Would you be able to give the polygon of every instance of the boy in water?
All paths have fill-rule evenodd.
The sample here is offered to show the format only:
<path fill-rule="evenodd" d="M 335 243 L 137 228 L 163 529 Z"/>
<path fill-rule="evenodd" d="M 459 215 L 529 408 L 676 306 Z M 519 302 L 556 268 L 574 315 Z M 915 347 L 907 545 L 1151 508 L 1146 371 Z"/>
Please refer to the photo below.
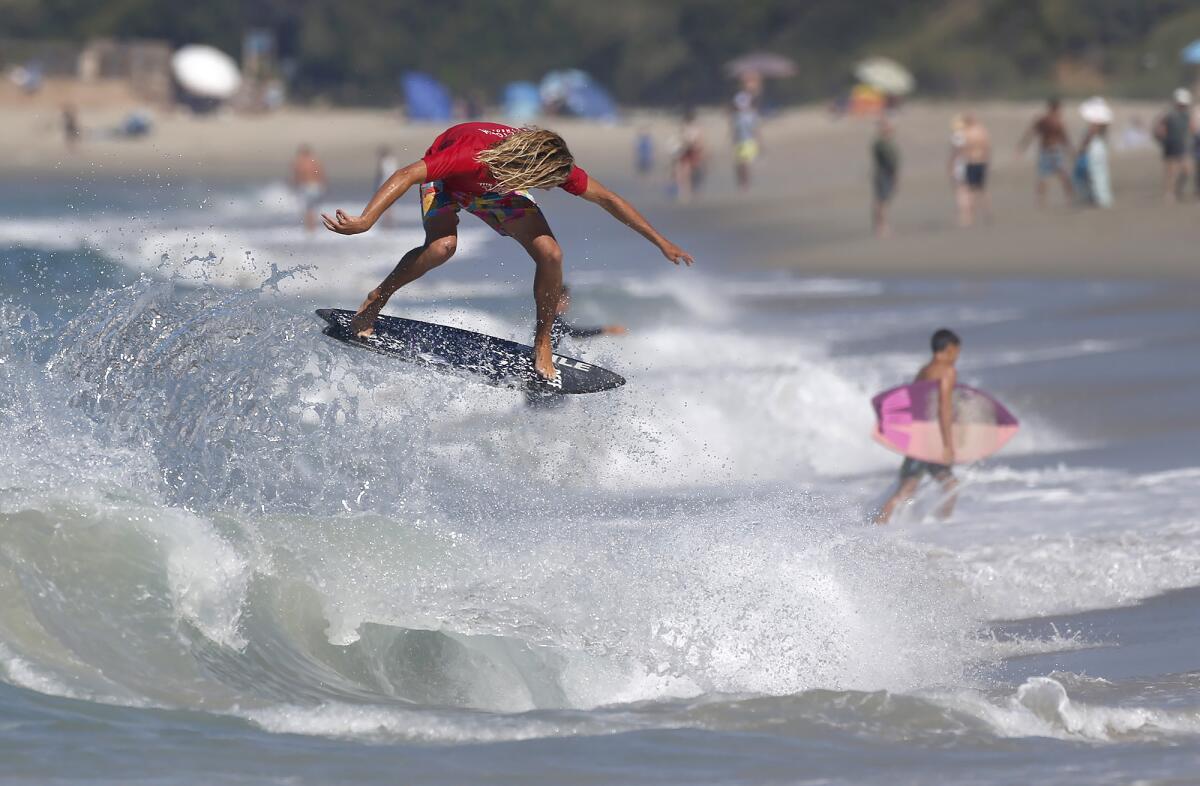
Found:
<path fill-rule="evenodd" d="M 938 382 L 938 416 L 943 445 L 942 463 L 930 463 L 906 457 L 900 469 L 900 486 L 882 507 L 875 520 L 876 524 L 886 524 L 898 506 L 910 499 L 914 494 L 923 476 L 927 473 L 940 483 L 948 496 L 938 513 L 941 518 L 946 519 L 952 514 L 956 501 L 955 489 L 957 485 L 951 467 L 956 457 L 952 439 L 953 407 L 953 391 L 958 378 L 955 365 L 960 353 L 961 340 L 953 331 L 943 328 L 936 331 L 931 338 L 932 359 L 918 373 L 913 382 L 934 381 Z"/>
<path fill-rule="evenodd" d="M 559 187 L 598 205 L 655 245 L 670 263 L 692 265 L 693 257 L 657 232 L 634 207 L 577 166 L 562 137 L 551 131 L 533 128 L 520 129 L 495 123 L 475 122 L 453 126 L 437 137 L 423 158 L 398 170 L 384 182 L 358 217 L 340 211 L 322 217 L 328 230 L 351 236 L 369 230 L 385 211 L 413 186 L 420 186 L 421 210 L 426 236 L 424 244 L 410 250 L 378 287 L 369 293 L 350 326 L 357 335 L 370 335 L 376 318 L 394 292 L 450 259 L 457 247 L 458 212 L 465 208 L 502 235 L 512 237 L 525 249 L 536 265 L 534 284 L 537 323 L 534 346 L 534 368 L 539 375 L 552 380 L 556 375 L 552 359 L 551 334 L 562 289 L 562 250 L 529 190 Z"/>

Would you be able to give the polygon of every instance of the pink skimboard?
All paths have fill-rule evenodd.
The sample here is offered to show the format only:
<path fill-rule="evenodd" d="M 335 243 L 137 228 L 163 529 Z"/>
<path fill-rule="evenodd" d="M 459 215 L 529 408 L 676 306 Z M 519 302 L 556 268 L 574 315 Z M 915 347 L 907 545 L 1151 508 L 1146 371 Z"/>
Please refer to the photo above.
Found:
<path fill-rule="evenodd" d="M 918 460 L 941 464 L 943 458 L 943 443 L 938 418 L 938 384 L 935 380 L 899 386 L 876 395 L 871 401 L 878 417 L 873 437 L 888 449 Z M 981 460 L 999 451 L 1018 431 L 1018 421 L 1001 403 L 983 391 L 961 384 L 954 389 L 953 439 L 956 463 L 969 463 Z"/>

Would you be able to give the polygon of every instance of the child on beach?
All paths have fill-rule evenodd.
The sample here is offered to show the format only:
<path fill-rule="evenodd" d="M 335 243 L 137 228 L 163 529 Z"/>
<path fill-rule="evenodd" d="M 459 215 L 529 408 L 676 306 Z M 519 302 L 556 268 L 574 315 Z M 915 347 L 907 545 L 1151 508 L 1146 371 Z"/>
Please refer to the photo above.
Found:
<path fill-rule="evenodd" d="M 875 524 L 886 524 L 899 506 L 914 495 L 924 475 L 928 474 L 940 483 L 947 497 L 937 513 L 944 519 L 952 515 L 956 500 L 955 490 L 957 483 L 951 468 L 956 456 L 952 439 L 953 407 L 953 393 L 957 380 L 956 363 L 960 353 L 961 341 L 955 333 L 948 329 L 943 328 L 936 331 L 931 338 L 932 359 L 917 373 L 914 382 L 937 381 L 939 390 L 938 419 L 944 445 L 942 463 L 927 462 L 905 457 L 900 469 L 900 486 L 882 507 L 875 520 Z"/>
<path fill-rule="evenodd" d="M 408 251 L 382 283 L 368 294 L 350 326 L 359 335 L 371 334 L 376 318 L 395 291 L 449 260 L 457 248 L 458 211 L 466 209 L 503 235 L 518 241 L 535 263 L 534 291 L 537 324 L 534 345 L 534 368 L 544 378 L 555 379 L 551 342 L 553 325 L 562 291 L 562 250 L 529 190 L 559 188 L 596 204 L 655 245 L 670 263 L 692 265 L 692 256 L 660 234 L 630 203 L 575 165 L 574 159 L 562 138 L 552 131 L 534 128 L 517 128 L 489 122 L 469 122 L 451 127 L 436 138 L 422 159 L 397 170 L 378 190 L 358 217 L 341 210 L 322 216 L 327 229 L 347 236 L 368 231 L 391 205 L 416 185 L 420 187 L 421 212 L 426 234 L 425 243 Z"/>

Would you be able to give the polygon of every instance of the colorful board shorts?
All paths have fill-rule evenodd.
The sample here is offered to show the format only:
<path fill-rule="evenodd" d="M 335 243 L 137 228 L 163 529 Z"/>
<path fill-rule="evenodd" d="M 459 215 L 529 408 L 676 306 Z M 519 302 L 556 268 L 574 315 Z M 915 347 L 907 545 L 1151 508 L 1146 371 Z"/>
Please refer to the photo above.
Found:
<path fill-rule="evenodd" d="M 502 236 L 510 235 L 505 228 L 505 223 L 532 215 L 541 215 L 540 208 L 528 191 L 523 190 L 504 193 L 489 193 L 481 195 L 445 191 L 441 180 L 421 184 L 420 192 L 422 221 L 426 224 L 435 217 L 465 210 L 482 220 Z"/>

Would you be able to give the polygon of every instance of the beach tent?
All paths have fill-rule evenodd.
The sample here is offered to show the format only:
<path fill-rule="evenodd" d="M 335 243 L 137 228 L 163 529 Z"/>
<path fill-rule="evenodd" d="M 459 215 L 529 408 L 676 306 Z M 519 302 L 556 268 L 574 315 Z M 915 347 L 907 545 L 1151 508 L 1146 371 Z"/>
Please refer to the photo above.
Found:
<path fill-rule="evenodd" d="M 548 72 L 541 82 L 539 89 L 543 106 L 554 108 L 574 116 L 597 120 L 615 120 L 618 115 L 616 104 L 609 93 L 602 87 L 587 73 L 577 69 Z"/>
<path fill-rule="evenodd" d="M 401 81 L 408 120 L 444 121 L 451 119 L 453 111 L 451 94 L 443 85 L 428 74 L 410 71 L 403 74 Z"/>
<path fill-rule="evenodd" d="M 1182 49 L 1180 54 L 1182 62 L 1193 65 L 1200 65 L 1200 38 Z"/>
<path fill-rule="evenodd" d="M 526 81 L 512 82 L 505 86 L 502 96 L 503 110 L 506 118 L 514 122 L 522 123 L 534 120 L 541 114 L 541 95 L 537 85 Z"/>

